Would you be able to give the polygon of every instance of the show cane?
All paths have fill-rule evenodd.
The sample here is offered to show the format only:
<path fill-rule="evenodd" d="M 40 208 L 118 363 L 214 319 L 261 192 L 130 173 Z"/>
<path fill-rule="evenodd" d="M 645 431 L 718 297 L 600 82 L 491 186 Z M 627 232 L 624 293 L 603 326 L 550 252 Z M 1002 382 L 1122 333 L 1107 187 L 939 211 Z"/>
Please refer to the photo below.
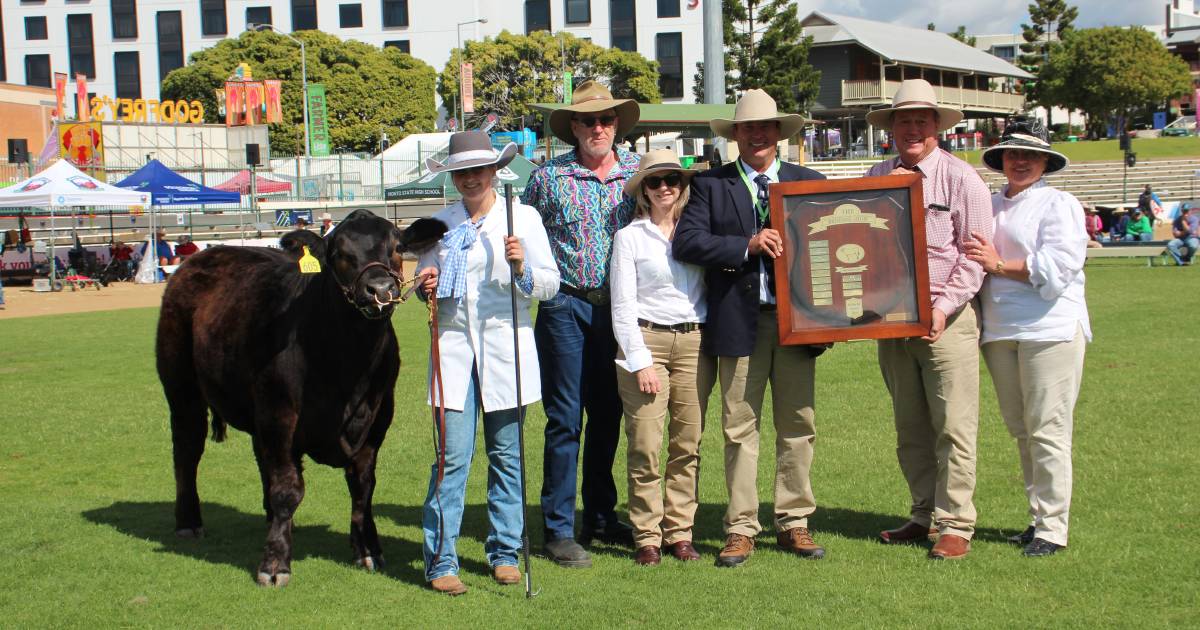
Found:
<path fill-rule="evenodd" d="M 516 279 L 516 265 L 510 261 L 510 290 L 513 324 L 513 337 L 516 379 L 516 399 L 518 417 L 520 472 L 521 484 L 522 530 L 521 538 L 523 558 L 525 569 L 525 592 L 528 599 L 537 594 L 533 591 L 530 564 L 530 544 L 527 520 L 528 511 L 526 491 L 526 455 L 524 431 L 524 422 L 525 418 L 522 393 L 522 388 L 519 333 L 519 315 Z M 513 193 L 511 184 L 504 184 L 504 191 L 507 213 L 508 237 L 514 237 Z"/>

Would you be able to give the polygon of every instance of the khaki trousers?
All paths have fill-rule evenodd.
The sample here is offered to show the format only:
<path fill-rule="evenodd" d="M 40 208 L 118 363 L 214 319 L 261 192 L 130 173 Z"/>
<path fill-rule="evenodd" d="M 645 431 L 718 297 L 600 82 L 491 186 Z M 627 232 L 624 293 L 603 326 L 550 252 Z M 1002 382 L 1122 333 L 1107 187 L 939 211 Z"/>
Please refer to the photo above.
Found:
<path fill-rule="evenodd" d="M 1087 339 L 1080 328 L 1070 342 L 997 341 L 984 344 L 982 350 L 994 383 L 1001 413 L 1009 432 L 1017 441 L 1027 498 L 1035 536 L 1059 545 L 1067 545 L 1069 512 L 1072 490 L 1072 454 L 1073 412 L 1080 388 Z"/>
<path fill-rule="evenodd" d="M 774 498 L 774 523 L 779 532 L 806 526 L 808 517 L 815 509 L 815 501 L 809 477 L 815 436 L 814 398 L 815 359 L 804 346 L 779 346 L 776 311 L 764 311 L 758 316 L 756 345 L 750 357 L 718 357 L 717 371 L 722 394 L 722 425 L 725 442 L 724 452 L 726 483 L 730 501 L 724 519 L 724 532 L 754 537 L 762 530 L 758 517 L 759 503 L 757 481 L 761 411 L 767 383 L 771 384 L 773 400 L 773 419 L 776 432 Z"/>
<path fill-rule="evenodd" d="M 976 511 L 972 501 L 976 479 L 976 453 L 979 395 L 979 330 L 976 306 L 972 301 L 948 320 L 942 336 L 933 344 L 917 338 L 891 339 L 878 341 L 878 353 L 881 372 L 892 399 L 897 440 L 897 456 L 912 497 L 911 520 L 923 526 L 936 523 L 941 533 L 951 533 L 970 539 L 975 531 Z"/>
<path fill-rule="evenodd" d="M 629 513 L 637 547 L 658 546 L 691 540 L 698 500 L 699 450 L 708 398 L 713 385 L 713 368 L 706 365 L 714 361 L 700 352 L 701 331 L 681 333 L 642 328 L 643 339 L 653 358 L 661 389 L 656 395 L 640 392 L 636 374 L 617 367 L 617 380 L 626 418 L 627 462 L 629 485 Z M 665 477 L 661 474 L 659 461 L 668 411 L 671 417 L 667 423 L 668 443 Z M 703 371 L 708 382 L 697 382 Z"/>

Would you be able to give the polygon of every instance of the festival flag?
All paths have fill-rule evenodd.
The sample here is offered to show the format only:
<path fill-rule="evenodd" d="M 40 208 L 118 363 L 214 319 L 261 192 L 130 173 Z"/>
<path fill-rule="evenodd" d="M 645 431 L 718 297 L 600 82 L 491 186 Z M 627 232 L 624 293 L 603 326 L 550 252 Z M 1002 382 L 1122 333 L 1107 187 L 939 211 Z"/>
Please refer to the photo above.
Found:
<path fill-rule="evenodd" d="M 282 107 L 281 102 L 282 82 L 279 80 L 266 80 L 263 82 L 265 89 L 265 118 L 267 123 L 278 123 L 283 122 Z"/>
<path fill-rule="evenodd" d="M 55 72 L 54 78 L 56 97 L 56 101 L 55 120 L 66 120 L 65 103 L 65 98 L 68 80 L 68 75 L 65 73 L 59 73 Z"/>
<path fill-rule="evenodd" d="M 329 156 L 330 138 L 328 129 L 325 86 L 321 84 L 309 84 L 308 89 L 309 131 L 311 156 Z"/>
<path fill-rule="evenodd" d="M 81 122 L 86 122 L 90 120 L 90 113 L 87 88 L 87 78 L 85 74 L 80 73 L 75 75 L 77 92 L 76 98 L 77 110 L 77 119 Z"/>

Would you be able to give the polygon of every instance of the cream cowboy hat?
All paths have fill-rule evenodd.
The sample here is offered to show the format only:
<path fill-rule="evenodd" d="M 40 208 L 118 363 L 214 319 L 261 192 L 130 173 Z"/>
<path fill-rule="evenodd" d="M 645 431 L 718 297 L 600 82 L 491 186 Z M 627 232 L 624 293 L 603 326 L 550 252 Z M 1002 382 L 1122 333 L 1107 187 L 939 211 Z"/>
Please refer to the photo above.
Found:
<path fill-rule="evenodd" d="M 614 99 L 609 89 L 594 81 L 586 81 L 576 87 L 572 95 L 572 103 L 559 108 L 550 113 L 548 123 L 551 133 L 563 141 L 574 146 L 577 140 L 571 129 L 571 118 L 574 113 L 593 113 L 614 109 L 618 117 L 618 124 L 614 137 L 614 142 L 619 141 L 629 134 L 640 118 L 640 107 L 633 99 Z"/>
<path fill-rule="evenodd" d="M 682 166 L 674 150 L 670 149 L 657 149 L 644 154 L 641 159 L 637 172 L 627 180 L 623 189 L 625 196 L 636 197 L 639 191 L 643 179 L 648 176 L 661 175 L 672 172 L 679 172 L 683 177 L 683 186 L 687 186 L 690 178 L 699 171 L 695 169 L 687 168 Z"/>
<path fill-rule="evenodd" d="M 780 138 L 789 138 L 795 136 L 805 124 L 815 122 L 796 114 L 779 114 L 775 100 L 762 89 L 751 89 L 741 96 L 735 106 L 734 119 L 714 119 L 710 121 L 710 127 L 714 133 L 727 139 L 734 140 L 734 125 L 738 123 L 762 121 L 780 121 Z"/>
<path fill-rule="evenodd" d="M 332 217 L 330 213 L 326 212 L 321 214 L 318 218 L 318 220 L 323 221 L 328 220 L 332 220 Z"/>
<path fill-rule="evenodd" d="M 431 158 L 426 159 L 426 168 L 433 174 L 444 172 L 468 169 L 483 166 L 494 166 L 501 169 L 513 159 L 517 151 L 517 145 L 511 142 L 500 151 L 494 149 L 489 135 L 482 131 L 475 130 L 456 133 L 451 136 L 449 143 L 449 154 L 444 164 Z"/>
<path fill-rule="evenodd" d="M 893 99 L 893 103 L 891 107 L 879 109 L 869 112 L 866 117 L 867 122 L 874 126 L 890 130 L 892 116 L 895 112 L 916 109 L 930 109 L 938 112 L 938 131 L 944 131 L 957 125 L 963 118 L 963 113 L 957 109 L 938 105 L 935 91 L 930 83 L 922 79 L 910 79 L 902 82 Z"/>
<path fill-rule="evenodd" d="M 1044 174 L 1050 174 L 1066 168 L 1069 164 L 1068 158 L 1063 154 L 1051 149 L 1046 128 L 1039 120 L 1022 116 L 1008 119 L 1000 143 L 985 150 L 980 158 L 990 170 L 1003 173 L 1003 153 L 1005 149 L 1023 149 L 1047 154 L 1047 161 Z"/>

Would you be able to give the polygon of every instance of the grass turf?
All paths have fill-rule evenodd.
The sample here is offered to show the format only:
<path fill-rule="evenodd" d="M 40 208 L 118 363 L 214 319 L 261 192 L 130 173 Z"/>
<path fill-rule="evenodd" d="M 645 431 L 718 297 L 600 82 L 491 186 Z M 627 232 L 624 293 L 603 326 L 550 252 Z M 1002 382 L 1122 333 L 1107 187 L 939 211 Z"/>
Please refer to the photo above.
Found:
<path fill-rule="evenodd" d="M 1195 158 L 1200 156 L 1200 140 L 1196 137 L 1162 137 L 1158 138 L 1133 138 L 1132 150 L 1137 154 L 1139 162 L 1152 159 L 1168 159 Z M 1072 163 L 1103 161 L 1121 161 L 1125 158 L 1116 139 L 1095 141 L 1063 142 L 1054 142 L 1054 149 L 1066 155 Z M 964 152 L 955 152 L 958 156 L 974 165 L 981 165 L 982 150 Z"/>
<path fill-rule="evenodd" d="M 624 549 L 598 546 L 592 570 L 564 570 L 535 557 L 534 579 L 541 596 L 526 602 L 519 587 L 499 587 L 488 578 L 482 543 L 486 530 L 484 457 L 475 458 L 462 543 L 462 576 L 472 592 L 456 600 L 433 594 L 422 585 L 419 519 L 433 447 L 423 392 L 426 331 L 422 306 L 408 304 L 393 318 L 403 343 L 396 419 L 380 459 L 376 512 L 389 566 L 382 573 L 369 574 L 348 564 L 348 501 L 341 471 L 309 464 L 306 497 L 296 516 L 294 579 L 285 590 L 260 589 L 252 582 L 265 534 L 257 476 L 247 436 L 233 430 L 226 444 L 209 443 L 199 474 L 208 537 L 199 541 L 174 538 L 170 438 L 165 404 L 153 368 L 154 309 L 20 319 L 0 324 L 0 551 L 0 625 L 7 627 L 193 626 L 197 627 L 472 626 L 662 627 L 781 626 L 913 627 L 937 623 L 966 627 L 1131 626 L 1158 627 L 1196 624 L 1200 611 L 1200 544 L 1191 528 L 1200 518 L 1195 385 L 1190 384 L 1197 336 L 1190 317 L 1200 309 L 1200 275 L 1195 270 L 1117 262 L 1088 267 L 1088 292 L 1096 341 L 1091 345 L 1076 420 L 1074 505 L 1070 548 L 1051 559 L 1027 560 L 1002 540 L 1027 522 L 1016 451 L 998 415 L 990 382 L 984 373 L 976 503 L 981 519 L 972 555 L 963 562 L 930 563 L 923 547 L 881 547 L 875 533 L 905 520 L 908 496 L 895 460 L 889 404 L 870 343 L 840 344 L 818 362 L 818 436 L 813 478 L 820 508 L 810 524 L 829 554 L 824 561 L 802 561 L 774 549 L 770 518 L 773 431 L 765 426 L 760 476 L 764 536 L 747 566 L 729 571 L 713 568 L 725 498 L 719 422 L 712 412 L 705 432 L 696 543 L 705 559 L 685 565 L 668 558 L 657 568 L 637 568 Z M 528 425 L 531 498 L 536 505 L 544 418 L 536 404 Z M 535 507 L 531 517 L 536 550 L 541 519 Z M 615 474 L 625 497 L 622 449 Z"/>

